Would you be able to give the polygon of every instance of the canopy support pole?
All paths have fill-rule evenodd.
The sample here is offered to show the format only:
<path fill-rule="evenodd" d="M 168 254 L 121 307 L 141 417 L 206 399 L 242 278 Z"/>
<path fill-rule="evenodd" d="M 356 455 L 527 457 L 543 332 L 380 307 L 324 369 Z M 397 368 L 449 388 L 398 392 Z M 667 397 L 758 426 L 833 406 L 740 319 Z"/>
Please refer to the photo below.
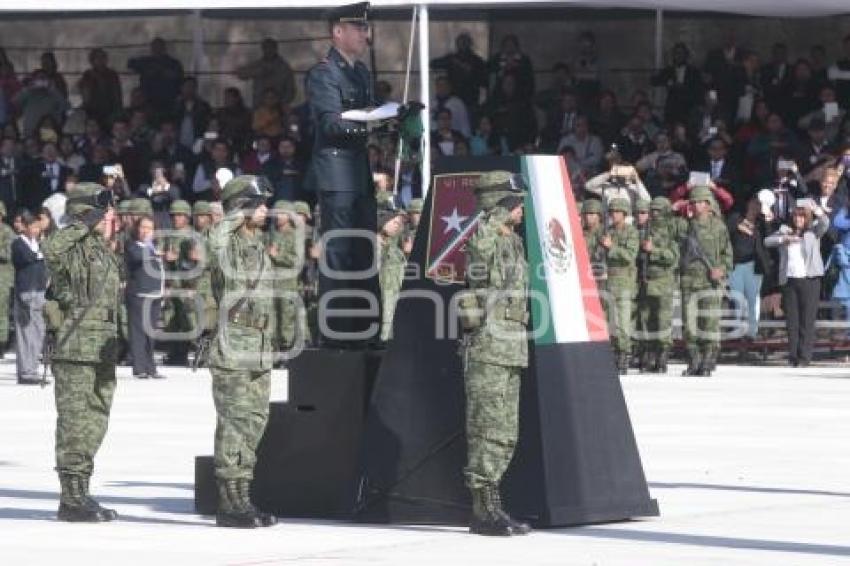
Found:
<path fill-rule="evenodd" d="M 410 81 L 411 75 L 413 50 L 414 46 L 416 31 L 416 23 L 418 12 L 418 6 L 413 6 L 410 29 L 410 33 L 404 83 L 403 95 L 401 101 L 402 104 L 407 104 L 409 100 Z M 397 152 L 394 171 L 393 184 L 393 194 L 397 196 L 400 180 L 401 161 L 403 154 L 403 145 L 401 136 L 399 136 Z"/>
<path fill-rule="evenodd" d="M 422 122 L 423 130 L 421 155 L 422 196 L 426 196 L 430 187 L 431 165 L 431 131 L 430 116 L 429 47 L 429 9 L 427 4 L 421 4 L 419 8 L 419 61 L 420 83 L 420 101 L 425 107 L 422 111 Z"/>
<path fill-rule="evenodd" d="M 655 13 L 655 38 L 654 42 L 655 56 L 654 66 L 656 71 L 661 70 L 663 63 L 663 42 L 664 26 L 663 9 L 657 9 Z"/>

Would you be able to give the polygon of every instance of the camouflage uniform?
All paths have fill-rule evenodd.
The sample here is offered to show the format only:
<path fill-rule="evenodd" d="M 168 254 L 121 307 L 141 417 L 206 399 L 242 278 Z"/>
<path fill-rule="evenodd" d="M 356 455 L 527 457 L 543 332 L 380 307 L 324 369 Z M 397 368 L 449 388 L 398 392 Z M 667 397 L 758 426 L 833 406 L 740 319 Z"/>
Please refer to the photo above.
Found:
<path fill-rule="evenodd" d="M 719 353 L 720 341 L 720 312 L 722 296 L 722 282 L 712 281 L 709 275 L 709 268 L 723 268 L 725 278 L 732 270 L 732 253 L 728 230 L 724 222 L 709 212 L 703 219 L 695 218 L 690 220 L 687 234 L 682 244 L 680 264 L 681 278 L 683 331 L 689 363 L 684 375 L 710 375 Z M 704 201 L 711 203 L 713 198 L 709 188 L 695 187 L 690 194 L 690 202 Z"/>
<path fill-rule="evenodd" d="M 639 235 L 637 230 L 625 222 L 619 229 L 611 225 L 605 234 L 612 239 L 612 245 L 607 251 L 607 287 L 610 303 L 608 307 L 609 328 L 614 340 L 619 370 L 624 373 L 628 370 L 628 362 L 631 348 L 632 316 L 636 294 L 636 262 L 639 245 Z M 625 199 L 614 199 L 609 203 L 608 212 L 620 211 L 628 215 L 631 209 L 629 201 Z"/>
<path fill-rule="evenodd" d="M 298 288 L 305 310 L 306 326 L 302 326 L 305 344 L 311 344 L 314 337 L 319 336 L 318 321 L 318 261 L 307 256 L 307 251 L 318 237 L 318 231 L 315 226 L 310 226 L 309 223 L 314 217 L 318 223 L 319 217 L 317 212 L 315 216 L 311 215 L 310 206 L 304 201 L 295 201 L 293 205 L 296 214 L 300 215 L 303 220 L 305 231 L 304 268 L 299 277 L 299 284 Z"/>
<path fill-rule="evenodd" d="M 599 216 L 600 222 L 596 227 L 592 228 L 583 223 L 583 234 L 590 264 L 594 279 L 597 285 L 597 288 L 600 292 L 606 288 L 607 276 L 606 256 L 607 250 L 600 243 L 605 234 L 604 222 L 602 217 L 603 213 L 603 207 L 601 201 L 594 199 L 586 199 L 582 205 L 582 215 L 595 214 Z M 608 307 L 603 301 L 603 306 Z"/>
<path fill-rule="evenodd" d="M 121 291 L 123 297 L 123 291 L 126 286 L 127 275 L 124 256 L 126 247 L 131 244 L 129 232 L 124 229 L 124 221 L 126 217 L 133 214 L 131 210 L 131 200 L 124 200 L 118 203 L 116 210 L 119 220 L 120 229 L 114 236 L 114 250 L 119 263 L 120 271 Z M 119 353 L 119 361 L 129 350 L 129 319 L 126 302 L 120 301 L 118 307 Z"/>
<path fill-rule="evenodd" d="M 502 512 L 499 496 L 499 484 L 513 456 L 518 434 L 518 421 L 520 380 L 523 369 L 528 365 L 527 327 L 529 314 L 527 308 L 528 268 L 522 239 L 511 229 L 508 234 L 503 229 L 509 225 L 510 210 L 522 204 L 524 192 L 516 191 L 509 172 L 497 172 L 482 175 L 476 188 L 478 207 L 484 215 L 466 247 L 468 293 L 461 302 L 461 321 L 468 334 L 465 338 L 466 431 L 468 446 L 468 459 L 464 474 L 473 496 L 473 517 L 472 532 L 483 534 L 509 534 L 522 531 L 528 527 L 514 523 Z"/>
<path fill-rule="evenodd" d="M 7 213 L 4 202 L 0 202 L 0 358 L 2 358 L 8 346 L 9 338 L 10 304 L 12 290 L 14 283 L 14 270 L 11 260 L 11 245 L 16 236 L 12 228 L 3 221 Z"/>
<path fill-rule="evenodd" d="M 215 328 L 217 316 L 217 308 L 212 288 L 211 273 L 209 257 L 209 227 L 201 231 L 193 230 L 193 239 L 190 245 L 190 256 L 192 249 L 197 254 L 198 260 L 190 260 L 186 263 L 199 271 L 197 276 L 186 281 L 184 288 L 194 289 L 195 295 L 195 301 L 191 303 L 192 308 L 193 320 L 198 318 L 196 311 L 199 307 L 203 312 L 203 333 L 211 333 Z M 205 201 L 198 201 L 193 206 L 192 211 L 194 216 L 212 214 L 210 203 Z"/>
<path fill-rule="evenodd" d="M 219 508 L 216 522 L 221 526 L 260 526 L 259 513 L 250 505 L 249 492 L 256 458 L 255 454 L 268 418 L 271 370 L 273 365 L 274 320 L 273 287 L 274 269 L 265 248 L 265 238 L 262 232 L 251 234 L 241 229 L 246 220 L 265 200 L 268 194 L 255 176 L 238 176 L 225 185 L 222 195 L 227 213 L 225 218 L 211 230 L 209 238 L 213 289 L 220 313 L 216 333 L 212 343 L 209 363 L 212 375 L 213 397 L 217 415 L 214 448 L 215 473 L 219 488 Z"/>
<path fill-rule="evenodd" d="M 385 236 L 381 241 L 379 278 L 382 304 L 382 317 L 380 338 L 384 343 L 392 338 L 393 319 L 397 301 L 402 287 L 407 259 L 402 249 L 400 240 L 403 236 L 403 231 L 395 236 Z M 384 225 L 396 217 L 404 214 L 403 210 L 388 206 L 379 206 L 378 215 L 378 230 L 383 230 Z"/>
<path fill-rule="evenodd" d="M 63 313 L 63 321 L 58 333 L 52 368 L 55 379 L 55 396 L 57 415 L 56 438 L 56 466 L 62 488 L 60 499 L 60 519 L 97 521 L 114 518 L 114 513 L 99 507 L 88 496 L 88 482 L 93 470 L 93 460 L 105 436 L 116 382 L 117 328 L 117 312 L 119 301 L 120 266 L 107 241 L 90 227 L 97 224 L 96 217 L 87 216 L 104 208 L 92 204 L 104 188 L 91 183 L 81 183 L 68 192 L 68 214 L 75 220 L 51 237 L 44 245 L 44 254 L 52 280 L 52 292 Z"/>
<path fill-rule="evenodd" d="M 666 372 L 669 349 L 672 344 L 672 317 L 673 293 L 676 286 L 675 270 L 679 260 L 679 247 L 669 226 L 670 201 L 663 197 L 656 197 L 649 205 L 652 216 L 641 243 L 647 239 L 651 241 L 653 249 L 648 253 L 641 249 L 638 262 L 640 286 L 637 317 L 639 329 L 646 334 L 641 337 L 642 351 L 641 370 L 646 371 L 655 371 Z"/>
<path fill-rule="evenodd" d="M 194 280 L 189 278 L 187 272 L 195 270 L 196 264 L 191 258 L 191 252 L 196 243 L 195 233 L 189 226 L 171 231 L 164 240 L 164 252 L 174 252 L 178 255 L 174 261 L 163 261 L 167 279 L 167 287 L 176 293 L 164 301 L 163 314 L 166 332 L 185 334 L 194 332 L 197 324 L 194 284 Z M 171 339 L 168 344 L 168 364 L 187 364 L 190 342 L 185 339 Z M 172 203 L 169 211 L 172 216 L 180 214 L 191 218 L 192 213 L 191 206 L 185 201 L 179 200 Z"/>
<path fill-rule="evenodd" d="M 275 299 L 274 297 L 276 323 L 275 330 L 276 349 L 281 351 L 291 349 L 295 343 L 296 333 L 300 321 L 307 321 L 299 310 L 299 305 L 294 299 L 298 292 L 298 277 L 303 260 L 303 249 L 299 250 L 297 246 L 298 239 L 296 229 L 293 225 L 295 213 L 295 208 L 291 202 L 281 200 L 276 202 L 273 209 L 276 214 L 284 214 L 290 216 L 290 223 L 282 230 L 278 230 L 276 226 L 267 233 L 267 245 L 272 264 L 276 271 L 274 279 Z M 305 339 L 304 330 L 305 322 L 300 325 L 302 331 L 301 340 Z"/>

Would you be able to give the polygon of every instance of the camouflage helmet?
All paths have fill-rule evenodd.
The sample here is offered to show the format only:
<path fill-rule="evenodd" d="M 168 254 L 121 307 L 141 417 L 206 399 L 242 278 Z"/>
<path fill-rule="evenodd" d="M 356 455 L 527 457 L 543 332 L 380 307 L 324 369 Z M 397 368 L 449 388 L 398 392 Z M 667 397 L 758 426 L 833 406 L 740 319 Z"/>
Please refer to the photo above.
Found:
<path fill-rule="evenodd" d="M 658 210 L 662 212 L 669 212 L 671 209 L 671 204 L 668 198 L 660 196 L 653 198 L 650 204 L 650 210 Z"/>
<path fill-rule="evenodd" d="M 480 176 L 474 189 L 477 201 L 477 206 L 479 210 L 487 211 L 501 204 L 509 208 L 517 206 L 509 201 L 521 200 L 526 194 L 521 176 L 505 171 L 493 171 L 485 173 Z"/>
<path fill-rule="evenodd" d="M 151 202 L 146 198 L 137 198 L 130 200 L 129 209 L 130 213 L 138 215 L 151 216 L 153 215 L 153 210 Z"/>
<path fill-rule="evenodd" d="M 411 200 L 407 209 L 409 213 L 417 213 L 422 214 L 424 207 L 424 200 L 420 198 L 416 198 Z"/>
<path fill-rule="evenodd" d="M 268 183 L 265 177 L 249 175 L 240 175 L 232 179 L 225 184 L 222 191 L 221 199 L 224 205 L 225 210 L 231 210 L 235 201 L 238 197 L 255 200 L 264 200 L 271 196 Z"/>
<path fill-rule="evenodd" d="M 0 216 L 6 216 L 8 212 L 5 204 L 3 201 L 0 201 Z"/>
<path fill-rule="evenodd" d="M 295 201 L 293 205 L 294 211 L 298 214 L 304 215 L 307 219 L 311 219 L 312 217 L 311 211 L 309 206 L 307 202 L 303 201 Z"/>
<path fill-rule="evenodd" d="M 294 204 L 290 201 L 286 200 L 277 200 L 273 206 L 273 210 L 278 211 L 291 212 L 295 213 L 295 208 Z"/>
<path fill-rule="evenodd" d="M 600 200 L 593 198 L 588 198 L 582 204 L 581 214 L 603 214 L 603 209 L 602 203 Z"/>
<path fill-rule="evenodd" d="M 183 200 L 175 200 L 170 206 L 169 210 L 169 214 L 173 215 L 177 215 L 181 214 L 184 215 L 191 216 L 192 212 L 192 207 L 187 201 Z"/>
<path fill-rule="evenodd" d="M 649 212 L 651 205 L 650 201 L 641 199 L 636 202 L 635 207 L 635 212 Z"/>
<path fill-rule="evenodd" d="M 131 207 L 131 200 L 126 199 L 119 202 L 117 206 L 117 211 L 116 211 L 118 215 L 125 215 L 132 214 Z"/>
<path fill-rule="evenodd" d="M 609 212 L 619 211 L 624 213 L 628 215 L 631 211 L 631 204 L 629 200 L 624 198 L 614 198 L 609 202 L 608 207 Z"/>
<path fill-rule="evenodd" d="M 95 208 L 106 208 L 112 205 L 113 193 L 101 185 L 96 183 L 88 182 L 79 183 L 68 189 L 66 207 L 66 213 L 70 216 L 77 216 Z"/>
<path fill-rule="evenodd" d="M 381 230 L 386 223 L 398 216 L 402 216 L 406 214 L 405 210 L 401 208 L 393 206 L 392 203 L 388 203 L 383 206 L 378 206 L 377 217 L 377 221 L 378 229 Z"/>
<path fill-rule="evenodd" d="M 384 190 L 375 192 L 375 197 L 378 208 L 388 203 L 393 204 L 395 203 L 395 196 L 392 192 Z"/>
<path fill-rule="evenodd" d="M 192 214 L 196 216 L 201 215 L 212 215 L 212 209 L 209 202 L 205 201 L 198 201 L 193 204 L 192 210 Z"/>
<path fill-rule="evenodd" d="M 714 199 L 713 193 L 708 187 L 702 186 L 696 186 L 690 190 L 689 196 L 689 200 L 691 203 L 704 201 L 711 203 Z"/>

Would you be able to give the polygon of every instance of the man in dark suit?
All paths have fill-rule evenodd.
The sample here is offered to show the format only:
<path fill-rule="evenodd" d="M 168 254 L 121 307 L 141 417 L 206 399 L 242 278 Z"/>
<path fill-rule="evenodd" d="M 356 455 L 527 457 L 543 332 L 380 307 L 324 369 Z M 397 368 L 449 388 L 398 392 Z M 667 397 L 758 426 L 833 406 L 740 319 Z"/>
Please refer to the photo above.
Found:
<path fill-rule="evenodd" d="M 689 51 L 684 44 L 678 43 L 673 48 L 673 61 L 671 65 L 663 69 L 651 79 L 653 85 L 667 88 L 667 98 L 665 104 L 665 122 L 670 123 L 678 122 L 686 124 L 692 108 L 700 103 L 703 91 L 703 85 L 700 73 L 695 67 L 689 64 Z"/>
<path fill-rule="evenodd" d="M 0 144 L 0 200 L 11 214 L 16 208 L 17 202 L 21 192 L 21 165 L 18 158 L 15 154 L 16 151 L 15 142 L 12 138 L 4 138 Z"/>
<path fill-rule="evenodd" d="M 708 159 L 693 170 L 708 172 L 713 183 L 726 189 L 733 195 L 736 208 L 742 212 L 750 195 L 743 193 L 745 189 L 741 183 L 739 166 L 729 158 L 728 152 L 729 148 L 723 139 L 716 137 L 707 142 L 706 149 Z"/>
<path fill-rule="evenodd" d="M 212 115 L 212 110 L 208 102 L 197 96 L 197 80 L 193 77 L 187 77 L 182 80 L 180 95 L 176 102 L 172 116 L 174 122 L 178 129 L 178 137 L 180 144 L 186 147 L 192 147 L 195 141 L 203 136 Z"/>
<path fill-rule="evenodd" d="M 333 45 L 325 58 L 309 71 L 306 82 L 307 94 L 316 131 L 310 176 L 321 205 L 321 228 L 326 236 L 324 254 L 327 268 L 322 272 L 335 271 L 335 277 L 325 272 L 320 276 L 319 287 L 320 296 L 336 290 L 343 292 L 347 290 L 366 291 L 380 302 L 380 298 L 373 242 L 363 236 L 333 237 L 333 232 L 340 230 L 359 230 L 374 237 L 377 230 L 377 209 L 367 150 L 368 132 L 365 124 L 342 119 L 341 114 L 347 110 L 367 107 L 374 103 L 369 69 L 358 59 L 364 55 L 368 45 L 367 2 L 330 10 L 328 16 Z M 346 297 L 320 306 L 319 318 L 327 322 L 323 342 L 329 345 L 357 347 L 376 337 L 364 335 L 373 320 L 369 318 L 333 317 L 333 309 L 367 309 L 370 305 L 365 300 Z M 373 270 L 373 275 L 364 279 L 348 278 L 345 273 Z"/>
<path fill-rule="evenodd" d="M 19 196 L 22 206 L 32 210 L 37 210 L 41 208 L 41 203 L 52 194 L 65 191 L 65 185 L 68 175 L 72 172 L 69 168 L 61 164 L 58 160 L 58 152 L 54 143 L 48 143 L 43 146 L 41 160 L 33 166 L 27 175 L 27 189 L 24 194 Z"/>

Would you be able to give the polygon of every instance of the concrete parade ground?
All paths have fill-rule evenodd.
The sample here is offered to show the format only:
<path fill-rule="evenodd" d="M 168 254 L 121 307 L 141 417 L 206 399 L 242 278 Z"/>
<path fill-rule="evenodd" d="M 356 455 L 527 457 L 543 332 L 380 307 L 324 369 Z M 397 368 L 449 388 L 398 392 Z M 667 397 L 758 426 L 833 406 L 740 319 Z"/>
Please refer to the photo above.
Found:
<path fill-rule="evenodd" d="M 120 512 L 119 522 L 91 525 L 57 523 L 58 483 L 53 470 L 54 401 L 52 387 L 17 386 L 13 360 L 0 361 L 0 565 L 242 565 L 313 564 L 442 565 L 708 565 L 763 564 L 767 565 L 850 564 L 850 367 L 840 364 L 805 368 L 721 366 L 713 378 L 680 378 L 681 366 L 673 366 L 669 377 L 628 375 L 622 381 L 651 492 L 660 504 L 661 518 L 534 532 L 530 536 L 499 539 L 472 536 L 458 528 L 375 526 L 324 521 L 284 519 L 274 528 L 246 531 L 214 528 L 214 518 L 196 515 L 193 509 L 193 456 L 212 453 L 214 418 L 209 372 L 163 367 L 167 381 L 133 380 L 128 368 L 121 368 L 109 432 L 96 462 L 91 492 L 102 502 Z M 283 391 L 284 376 L 277 377 L 276 389 Z"/>

